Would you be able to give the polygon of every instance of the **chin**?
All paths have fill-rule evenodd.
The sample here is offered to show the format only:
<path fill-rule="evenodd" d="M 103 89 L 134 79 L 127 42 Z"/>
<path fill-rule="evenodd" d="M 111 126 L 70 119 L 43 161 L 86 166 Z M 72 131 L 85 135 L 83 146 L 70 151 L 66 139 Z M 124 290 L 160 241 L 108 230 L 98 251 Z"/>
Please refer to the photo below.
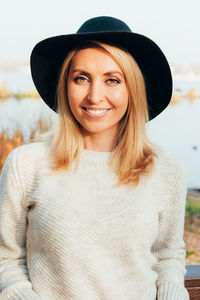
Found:
<path fill-rule="evenodd" d="M 93 126 L 89 128 L 87 127 L 82 127 L 82 132 L 86 134 L 100 134 L 107 131 L 108 130 L 110 129 L 108 128 L 98 128 L 94 126 Z"/>

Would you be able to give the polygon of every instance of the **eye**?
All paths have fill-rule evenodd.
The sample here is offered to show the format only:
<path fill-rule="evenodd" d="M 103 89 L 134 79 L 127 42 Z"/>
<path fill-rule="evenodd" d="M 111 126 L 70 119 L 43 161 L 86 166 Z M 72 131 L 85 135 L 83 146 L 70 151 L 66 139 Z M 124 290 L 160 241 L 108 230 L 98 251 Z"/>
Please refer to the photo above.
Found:
<path fill-rule="evenodd" d="M 110 78 L 106 81 L 112 84 L 119 84 L 120 82 L 121 81 L 115 78 Z"/>
<path fill-rule="evenodd" d="M 77 83 L 79 83 L 84 82 L 89 80 L 85 77 L 83 76 L 82 76 L 78 76 L 74 78 L 74 81 Z"/>

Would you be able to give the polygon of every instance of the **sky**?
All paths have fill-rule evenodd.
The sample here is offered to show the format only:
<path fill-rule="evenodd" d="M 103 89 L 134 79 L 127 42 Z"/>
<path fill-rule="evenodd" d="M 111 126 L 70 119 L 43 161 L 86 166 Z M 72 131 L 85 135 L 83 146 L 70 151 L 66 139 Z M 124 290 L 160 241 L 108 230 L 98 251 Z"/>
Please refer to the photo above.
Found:
<path fill-rule="evenodd" d="M 0 0 L 0 9 L 1 13 L 0 20 L 0 60 L 10 61 L 15 60 L 29 61 L 31 51 L 37 42 L 48 37 L 58 35 L 75 33 L 84 21 L 90 18 L 103 15 L 116 17 L 126 22 L 133 32 L 142 33 L 156 42 L 164 52 L 170 63 L 190 65 L 200 65 L 200 0 L 123 0 L 98 0 L 69 0 Z"/>

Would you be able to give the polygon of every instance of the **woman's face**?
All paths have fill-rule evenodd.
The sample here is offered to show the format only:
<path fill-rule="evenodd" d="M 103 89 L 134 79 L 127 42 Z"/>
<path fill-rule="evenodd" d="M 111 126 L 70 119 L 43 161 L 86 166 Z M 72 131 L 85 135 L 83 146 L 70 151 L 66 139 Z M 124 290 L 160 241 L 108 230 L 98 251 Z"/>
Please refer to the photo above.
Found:
<path fill-rule="evenodd" d="M 96 48 L 87 48 L 79 51 L 73 57 L 70 68 L 67 84 L 67 92 L 69 104 L 72 112 L 74 116 L 81 126 L 82 132 L 85 134 L 103 134 L 105 133 L 111 137 L 115 135 L 118 128 L 118 124 L 126 112 L 128 104 L 128 92 L 123 73 L 119 66 L 107 52 L 102 49 Z"/>

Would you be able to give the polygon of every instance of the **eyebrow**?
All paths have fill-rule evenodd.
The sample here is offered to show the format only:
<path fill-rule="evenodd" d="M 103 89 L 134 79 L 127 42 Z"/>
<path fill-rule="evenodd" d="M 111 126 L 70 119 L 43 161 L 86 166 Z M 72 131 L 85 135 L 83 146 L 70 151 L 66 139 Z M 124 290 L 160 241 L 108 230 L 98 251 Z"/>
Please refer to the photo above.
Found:
<path fill-rule="evenodd" d="M 109 71 L 103 74 L 105 76 L 114 74 L 118 74 L 123 77 L 124 77 L 122 72 L 116 70 L 113 70 Z M 91 74 L 81 69 L 74 69 L 72 72 L 72 73 L 79 72 L 83 74 L 84 75 L 88 76 Z"/>

